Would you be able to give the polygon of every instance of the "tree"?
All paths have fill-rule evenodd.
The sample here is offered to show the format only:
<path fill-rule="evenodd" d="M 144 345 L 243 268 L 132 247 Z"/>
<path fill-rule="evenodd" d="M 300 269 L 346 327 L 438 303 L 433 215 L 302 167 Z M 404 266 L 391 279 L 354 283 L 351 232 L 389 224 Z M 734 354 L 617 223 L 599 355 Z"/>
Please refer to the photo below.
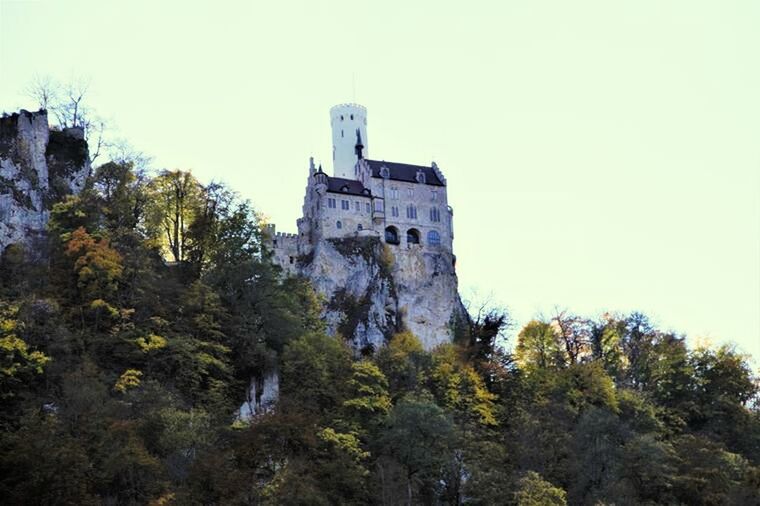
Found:
<path fill-rule="evenodd" d="M 565 367 L 568 362 L 566 351 L 561 347 L 554 329 L 550 323 L 534 320 L 525 325 L 518 335 L 518 341 L 516 349 L 516 359 L 521 368 L 530 373 L 546 369 L 553 369 Z"/>
<path fill-rule="evenodd" d="M 383 453 L 391 457 L 403 467 L 406 480 L 406 503 L 412 506 L 415 485 L 428 491 L 434 486 L 440 469 L 447 459 L 452 449 L 453 424 L 445 412 L 430 399 L 423 396 L 407 396 L 400 400 L 390 412 L 378 440 L 378 445 Z"/>
<path fill-rule="evenodd" d="M 566 495 L 565 491 L 542 479 L 540 475 L 531 471 L 525 474 L 519 481 L 519 488 L 515 496 L 515 501 L 518 506 L 562 506 L 566 505 Z"/>
<path fill-rule="evenodd" d="M 64 84 L 60 83 L 49 75 L 35 76 L 27 86 L 25 92 L 29 97 L 37 102 L 39 107 L 53 113 L 57 120 L 59 128 L 81 128 L 88 144 L 91 164 L 100 156 L 102 148 L 106 146 L 104 135 L 106 124 L 87 104 L 87 98 L 90 86 L 89 80 L 82 78 L 75 78 Z"/>
<path fill-rule="evenodd" d="M 188 247 L 190 226 L 198 215 L 202 212 L 202 188 L 200 184 L 191 173 L 179 170 L 171 171 L 164 170 L 149 183 L 150 204 L 148 208 L 148 218 L 149 234 L 155 238 L 158 244 L 164 246 L 175 262 L 185 262 L 188 258 Z"/>
<path fill-rule="evenodd" d="M 285 348 L 282 358 L 281 390 L 283 398 L 300 409 L 326 416 L 344 404 L 347 394 L 346 389 L 351 373 L 351 363 L 350 354 L 346 346 L 335 338 L 319 333 L 310 333 L 288 344 Z"/>

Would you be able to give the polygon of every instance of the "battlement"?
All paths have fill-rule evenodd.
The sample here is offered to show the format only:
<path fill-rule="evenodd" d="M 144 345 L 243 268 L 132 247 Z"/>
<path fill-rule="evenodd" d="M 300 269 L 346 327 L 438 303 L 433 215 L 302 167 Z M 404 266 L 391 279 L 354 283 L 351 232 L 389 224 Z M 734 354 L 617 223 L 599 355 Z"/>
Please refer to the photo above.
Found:
<path fill-rule="evenodd" d="M 298 234 L 292 233 L 288 233 L 276 232 L 273 238 L 274 239 L 276 240 L 281 239 L 296 239 L 298 238 Z"/>
<path fill-rule="evenodd" d="M 362 110 L 366 112 L 366 107 L 360 104 L 354 103 L 341 103 L 343 104 L 338 104 L 330 108 L 331 113 L 336 110 L 349 108 Z"/>

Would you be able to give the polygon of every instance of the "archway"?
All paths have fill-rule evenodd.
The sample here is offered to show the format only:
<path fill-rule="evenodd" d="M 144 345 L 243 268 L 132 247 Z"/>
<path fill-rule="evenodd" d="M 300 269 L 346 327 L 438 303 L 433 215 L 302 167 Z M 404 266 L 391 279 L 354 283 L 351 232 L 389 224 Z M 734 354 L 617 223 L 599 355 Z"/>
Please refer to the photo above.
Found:
<path fill-rule="evenodd" d="M 386 243 L 398 245 L 400 243 L 398 229 L 392 226 L 390 226 L 385 229 L 385 239 Z"/>
<path fill-rule="evenodd" d="M 420 244 L 420 234 L 418 230 L 412 228 L 407 231 L 407 243 L 410 244 Z"/>

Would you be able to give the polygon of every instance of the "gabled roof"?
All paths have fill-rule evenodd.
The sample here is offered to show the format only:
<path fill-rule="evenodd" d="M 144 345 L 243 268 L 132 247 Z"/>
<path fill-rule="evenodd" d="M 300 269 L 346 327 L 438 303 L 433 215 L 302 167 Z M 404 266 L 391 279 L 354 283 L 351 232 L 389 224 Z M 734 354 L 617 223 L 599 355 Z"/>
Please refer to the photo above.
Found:
<path fill-rule="evenodd" d="M 365 191 L 363 184 L 360 181 L 336 177 L 328 177 L 328 186 L 327 191 L 330 192 L 362 196 L 370 196 L 369 190 Z"/>
<path fill-rule="evenodd" d="M 384 166 L 389 169 L 389 179 L 394 180 L 416 183 L 417 181 L 416 177 L 419 170 L 422 170 L 425 176 L 425 184 L 437 186 L 445 186 L 439 178 L 433 168 L 429 166 L 423 166 L 401 163 L 365 159 L 372 171 L 372 177 L 381 178 L 380 168 Z"/>

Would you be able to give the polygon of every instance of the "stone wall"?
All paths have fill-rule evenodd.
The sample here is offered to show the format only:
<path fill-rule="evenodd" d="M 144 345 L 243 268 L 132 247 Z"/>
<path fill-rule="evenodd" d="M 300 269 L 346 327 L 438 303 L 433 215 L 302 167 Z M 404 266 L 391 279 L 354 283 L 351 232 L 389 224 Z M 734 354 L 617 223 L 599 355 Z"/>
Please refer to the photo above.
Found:
<path fill-rule="evenodd" d="M 62 199 L 65 195 L 80 192 L 90 172 L 90 167 L 87 146 L 81 129 L 76 128 L 59 131 L 49 129 L 46 111 L 30 112 L 23 110 L 17 113 L 0 118 L 0 252 L 13 243 L 23 243 L 32 254 L 42 255 L 49 213 L 53 203 Z"/>

